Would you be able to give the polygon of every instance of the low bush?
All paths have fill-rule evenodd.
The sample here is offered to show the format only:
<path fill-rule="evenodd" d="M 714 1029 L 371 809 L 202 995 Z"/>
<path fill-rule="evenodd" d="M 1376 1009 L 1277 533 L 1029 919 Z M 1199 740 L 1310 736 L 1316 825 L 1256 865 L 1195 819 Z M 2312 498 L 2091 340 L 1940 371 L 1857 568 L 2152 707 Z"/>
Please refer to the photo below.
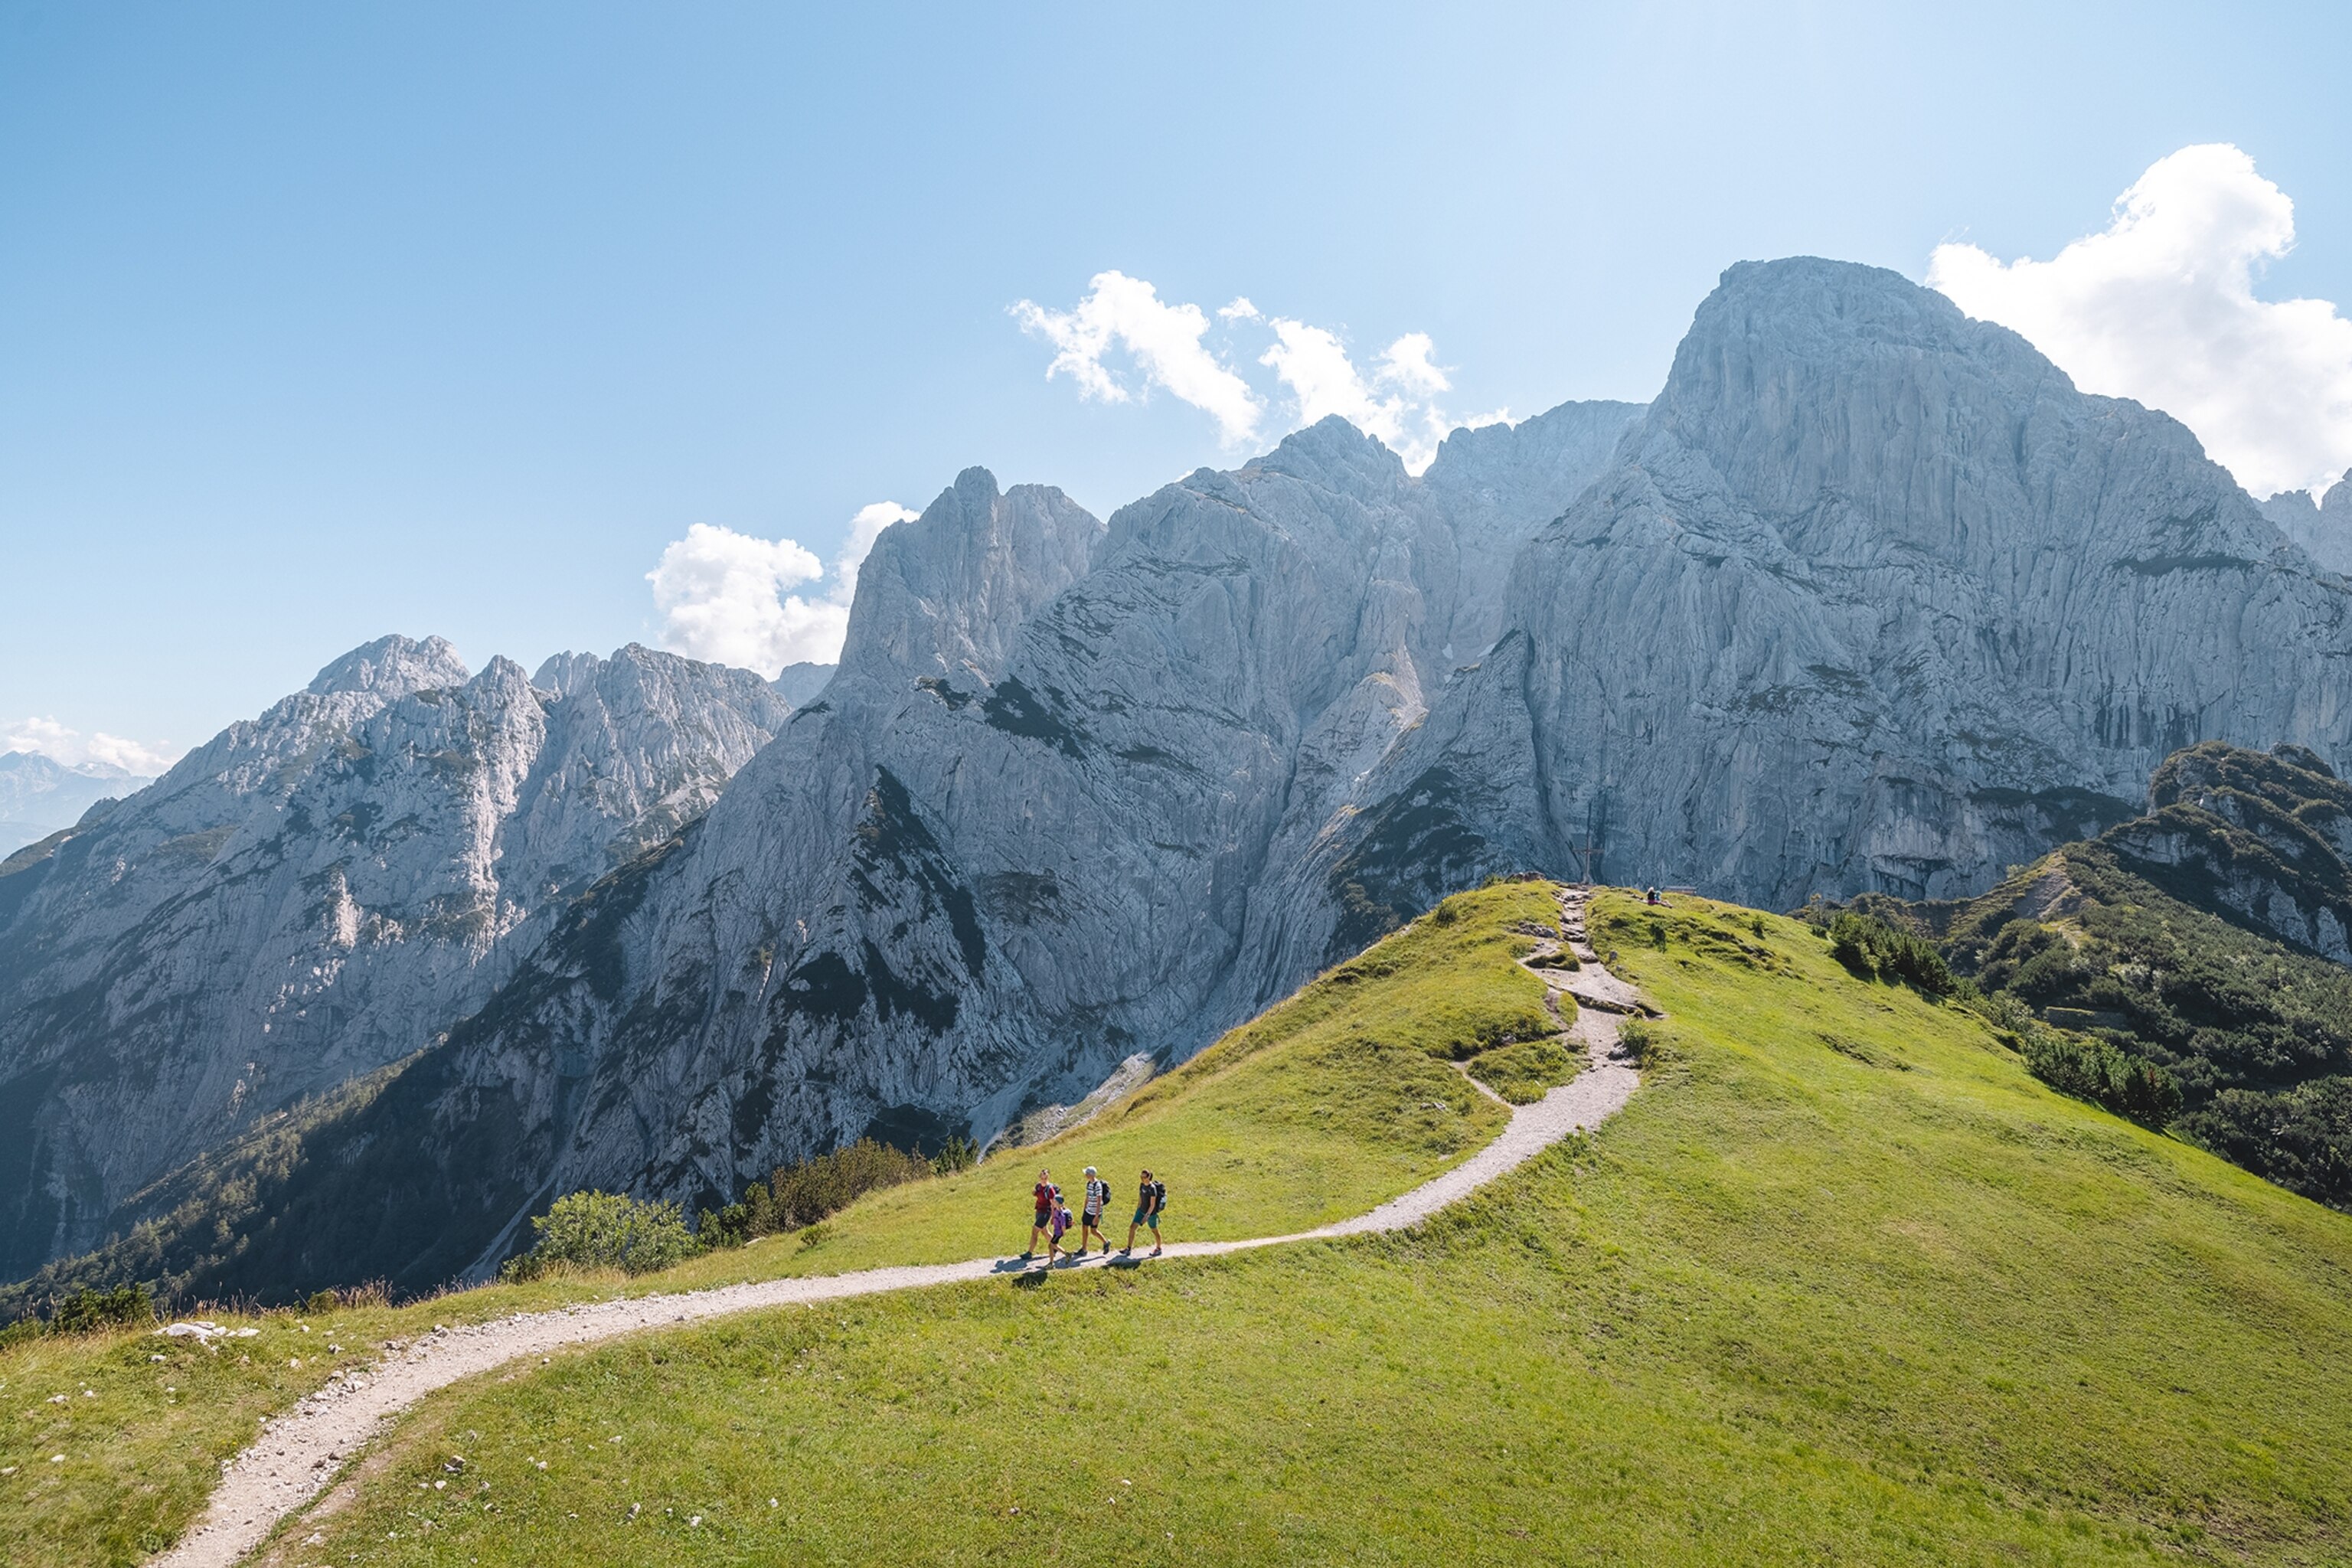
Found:
<path fill-rule="evenodd" d="M 1931 942 L 1916 933 L 1874 918 L 1848 910 L 1836 913 L 1826 929 L 1832 953 L 1848 970 L 1859 975 L 1903 981 L 1933 997 L 1953 994 L 1957 981 L 1941 955 Z"/>
<path fill-rule="evenodd" d="M 967 1168 L 978 1163 L 977 1146 L 959 1136 L 929 1160 L 866 1137 L 843 1149 L 776 1168 L 768 1183 L 752 1182 L 741 1199 L 720 1211 L 703 1210 L 697 1234 L 705 1247 L 739 1246 L 755 1237 L 811 1226 L 868 1193 Z"/>
<path fill-rule="evenodd" d="M 646 1204 L 623 1194 L 589 1191 L 574 1193 L 557 1200 L 547 1215 L 532 1219 L 537 1240 L 530 1251 L 507 1262 L 500 1278 L 511 1281 L 534 1279 L 558 1268 L 618 1268 L 634 1275 L 669 1268 L 701 1250 L 675 1203 Z"/>
<path fill-rule="evenodd" d="M 144 1285 L 126 1284 L 108 1289 L 81 1289 L 58 1303 L 49 1321 L 51 1331 L 58 1333 L 89 1332 L 116 1327 L 143 1325 L 153 1321 L 156 1312 L 152 1294 Z"/>
<path fill-rule="evenodd" d="M 2095 1103 L 2133 1121 L 2160 1131 L 2181 1111 L 2182 1093 L 2177 1079 L 2161 1067 L 2133 1058 L 2105 1038 L 2070 1035 L 2032 1025 L 2021 1036 L 2021 1052 L 2032 1073 L 2062 1092 Z"/>
<path fill-rule="evenodd" d="M 356 1309 L 386 1307 L 391 1304 L 389 1287 L 383 1281 L 375 1280 L 356 1286 L 328 1289 L 315 1292 L 299 1303 L 301 1310 L 313 1315 Z"/>
<path fill-rule="evenodd" d="M 0 1332 L 0 1346 L 43 1336 L 89 1333 L 124 1326 L 141 1326 L 152 1322 L 156 1314 L 153 1298 L 148 1287 L 141 1284 L 127 1284 L 105 1289 L 84 1287 L 60 1299 L 54 1300 L 47 1318 L 28 1315 Z"/>

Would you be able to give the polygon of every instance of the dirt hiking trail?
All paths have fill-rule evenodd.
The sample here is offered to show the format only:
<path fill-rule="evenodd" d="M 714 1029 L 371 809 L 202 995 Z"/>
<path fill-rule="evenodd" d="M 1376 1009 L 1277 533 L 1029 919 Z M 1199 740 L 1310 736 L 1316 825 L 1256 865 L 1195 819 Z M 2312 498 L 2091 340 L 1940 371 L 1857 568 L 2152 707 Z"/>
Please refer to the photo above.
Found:
<path fill-rule="evenodd" d="M 1028 1273 L 1045 1266 L 1028 1259 L 990 1258 L 949 1264 L 882 1268 L 828 1277 L 785 1279 L 581 1305 L 435 1331 L 411 1342 L 390 1342 L 377 1364 L 348 1374 L 265 1423 L 261 1436 L 228 1461 L 205 1515 L 176 1545 L 150 1561 L 152 1568 L 232 1568 L 263 1542 L 280 1520 L 306 1507 L 406 1409 L 442 1388 L 514 1361 L 627 1334 L 746 1311 Z M 1520 963 L 1556 996 L 1567 994 L 1579 1004 L 1574 1024 L 1559 1037 L 1585 1058 L 1578 1076 L 1535 1103 L 1515 1108 L 1504 1131 L 1465 1163 L 1357 1217 L 1301 1233 L 1234 1241 L 1170 1243 L 1160 1256 L 1167 1260 L 1215 1256 L 1260 1247 L 1406 1228 L 1507 1173 L 1570 1134 L 1595 1127 L 1624 1105 L 1639 1084 L 1639 1071 L 1617 1051 L 1617 1031 L 1625 1015 L 1652 1013 L 1636 990 L 1603 969 L 1585 933 L 1586 890 L 1570 888 L 1560 897 L 1562 941 L 1542 940 Z M 1134 1266 L 1134 1260 L 1100 1258 L 1057 1265 L 1055 1270 Z M 1573 971 L 1546 965 L 1566 951 L 1580 963 Z"/>

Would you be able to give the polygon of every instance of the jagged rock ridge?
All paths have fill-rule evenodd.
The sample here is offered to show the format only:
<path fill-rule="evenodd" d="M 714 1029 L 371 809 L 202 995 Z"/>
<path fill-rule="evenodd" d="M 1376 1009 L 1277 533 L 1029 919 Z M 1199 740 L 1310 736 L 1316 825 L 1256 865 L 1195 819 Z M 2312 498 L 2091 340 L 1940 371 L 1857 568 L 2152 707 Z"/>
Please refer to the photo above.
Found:
<path fill-rule="evenodd" d="M 630 647 L 608 659 L 559 655 L 532 678 L 504 658 L 470 676 L 445 641 L 384 637 L 335 661 L 306 689 L 191 753 L 155 784 L 15 862 L 0 886 L 0 1268 L 18 1275 L 59 1250 L 89 1246 L 117 1205 L 173 1165 L 230 1136 L 264 1111 L 328 1089 L 421 1048 L 486 996 L 515 953 L 532 946 L 568 899 L 705 811 L 730 774 L 782 723 L 787 708 L 757 677 Z"/>
<path fill-rule="evenodd" d="M 2282 491 L 2262 503 L 2263 514 L 2279 527 L 2288 539 L 2306 552 L 2320 567 L 2341 575 L 2352 575 L 2352 470 L 2329 488 L 2318 501 L 2306 490 Z"/>

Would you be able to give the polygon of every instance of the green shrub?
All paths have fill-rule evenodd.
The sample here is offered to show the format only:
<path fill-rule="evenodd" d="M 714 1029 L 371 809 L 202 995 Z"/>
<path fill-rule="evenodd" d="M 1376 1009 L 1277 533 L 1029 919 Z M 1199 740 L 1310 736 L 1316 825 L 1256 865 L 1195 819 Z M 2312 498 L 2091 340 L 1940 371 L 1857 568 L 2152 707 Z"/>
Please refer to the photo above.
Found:
<path fill-rule="evenodd" d="M 58 1303 L 50 1319 L 50 1331 L 58 1333 L 89 1332 L 119 1326 L 142 1325 L 152 1322 L 156 1315 L 152 1294 L 144 1285 L 126 1284 L 109 1289 L 80 1289 Z"/>
<path fill-rule="evenodd" d="M 979 1162 L 979 1146 L 973 1141 L 961 1136 L 951 1135 L 945 1145 L 929 1160 L 932 1173 L 939 1176 L 951 1175 L 974 1167 Z"/>
<path fill-rule="evenodd" d="M 1956 991 L 1956 980 L 1942 956 L 1931 942 L 1916 933 L 1847 910 L 1833 916 L 1827 929 L 1832 956 L 1857 975 L 1900 980 L 1932 996 L 1947 996 Z"/>
<path fill-rule="evenodd" d="M 830 1215 L 866 1194 L 931 1175 L 932 1164 L 919 1156 L 866 1138 L 845 1148 L 777 1169 L 771 1181 L 771 1192 L 778 1229 L 801 1229 Z"/>
<path fill-rule="evenodd" d="M 51 1313 L 47 1320 L 29 1313 L 0 1331 L 0 1347 L 51 1334 L 80 1334 L 118 1327 L 152 1323 L 156 1314 L 152 1294 L 144 1284 L 127 1284 L 106 1289 L 81 1287 L 62 1299 L 53 1299 Z"/>
<path fill-rule="evenodd" d="M 2178 1131 L 2227 1157 L 2293 1189 L 2340 1208 L 2352 1208 L 2352 1078 L 2337 1076 L 2311 1080 L 2282 1093 L 2263 1093 L 2239 1088 L 2224 1089 L 2205 1107 L 2181 1119 Z"/>
<path fill-rule="evenodd" d="M 756 1237 L 805 1228 L 868 1193 L 935 1175 L 950 1174 L 978 1163 L 978 1148 L 970 1140 L 953 1136 L 939 1153 L 929 1160 L 867 1138 L 844 1149 L 777 1168 L 768 1183 L 752 1182 L 741 1199 L 721 1210 L 701 1210 L 696 1233 L 702 1247 L 737 1247 Z"/>
<path fill-rule="evenodd" d="M 532 1219 L 537 1239 L 530 1252 L 511 1260 L 501 1269 L 501 1278 L 510 1280 L 533 1279 L 557 1268 L 616 1268 L 636 1275 L 669 1268 L 700 1250 L 676 1204 L 646 1204 L 623 1194 L 589 1191 L 574 1193 L 557 1200 L 547 1215 Z"/>
<path fill-rule="evenodd" d="M 2180 1111 L 2183 1095 L 2175 1077 L 2159 1066 L 2133 1058 L 2105 1038 L 2073 1036 L 2033 1025 L 2022 1034 L 2021 1050 L 2031 1072 L 2060 1091 L 2100 1105 L 2115 1113 L 2153 1129 L 2163 1130 Z"/>
<path fill-rule="evenodd" d="M 1637 1067 L 1645 1068 L 1655 1064 L 1662 1057 L 1662 1041 L 1654 1027 L 1642 1017 L 1627 1017 L 1621 1023 L 1616 1038 L 1618 1048 Z"/>

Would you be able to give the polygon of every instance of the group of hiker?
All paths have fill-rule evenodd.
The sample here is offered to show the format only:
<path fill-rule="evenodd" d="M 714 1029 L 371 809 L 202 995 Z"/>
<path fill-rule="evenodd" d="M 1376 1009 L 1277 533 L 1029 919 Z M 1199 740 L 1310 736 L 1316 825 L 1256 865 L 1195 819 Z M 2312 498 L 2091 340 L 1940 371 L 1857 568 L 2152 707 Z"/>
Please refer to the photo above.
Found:
<path fill-rule="evenodd" d="M 1024 1259 L 1036 1256 L 1040 1237 L 1045 1239 L 1048 1268 L 1064 1255 L 1066 1233 L 1074 1227 L 1080 1230 L 1080 1243 L 1072 1257 L 1082 1259 L 1087 1254 L 1089 1237 L 1100 1242 L 1102 1255 L 1108 1257 L 1112 1251 L 1102 1226 L 1111 1200 L 1111 1185 L 1100 1177 L 1096 1167 L 1087 1166 L 1084 1173 L 1084 1187 L 1079 1213 L 1074 1216 L 1049 1169 L 1041 1167 L 1034 1191 L 1034 1210 L 1028 1250 L 1022 1255 Z M 1161 1250 L 1160 1220 L 1167 1203 L 1167 1186 L 1149 1169 L 1141 1170 L 1137 1205 L 1120 1256 L 1131 1256 L 1139 1231 L 1149 1228 L 1152 1242 L 1150 1255 L 1158 1256 Z"/>

